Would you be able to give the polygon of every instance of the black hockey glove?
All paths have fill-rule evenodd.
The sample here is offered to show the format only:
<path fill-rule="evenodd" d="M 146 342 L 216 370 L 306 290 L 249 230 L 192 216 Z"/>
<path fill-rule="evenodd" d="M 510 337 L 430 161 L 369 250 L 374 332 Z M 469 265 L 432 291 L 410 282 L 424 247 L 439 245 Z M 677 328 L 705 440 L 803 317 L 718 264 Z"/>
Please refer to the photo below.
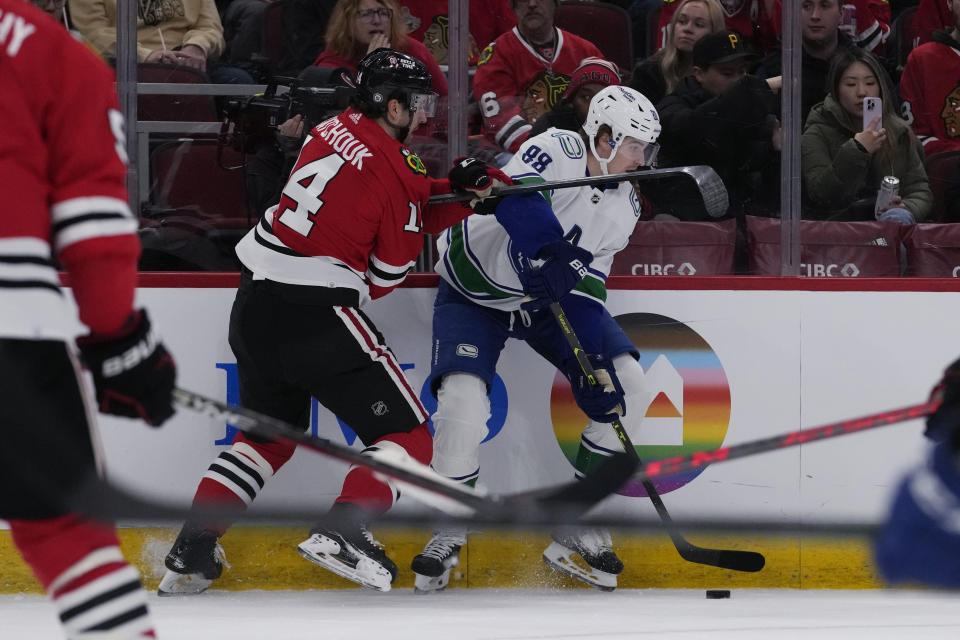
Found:
<path fill-rule="evenodd" d="M 930 401 L 940 401 L 940 406 L 935 412 L 927 417 L 925 435 L 929 438 L 938 442 L 950 439 L 954 445 L 955 450 L 960 443 L 960 359 L 947 366 L 942 378 L 933 389 L 930 396 Z"/>
<path fill-rule="evenodd" d="M 101 412 L 125 417 L 140 418 L 152 426 L 159 426 L 173 415 L 172 392 L 175 384 L 176 368 L 173 359 L 152 329 L 145 309 L 132 313 L 123 327 L 115 334 L 109 336 L 94 334 L 78 337 L 77 344 L 83 360 L 93 376 L 98 406 Z"/>
<path fill-rule="evenodd" d="M 522 308 L 527 311 L 534 311 L 547 306 L 554 301 L 558 301 L 576 286 L 587 274 L 587 267 L 593 259 L 593 253 L 564 241 L 557 241 L 540 249 L 536 258 L 546 260 L 541 266 L 523 270 L 519 275 L 525 294 L 532 299 L 522 304 Z"/>
<path fill-rule="evenodd" d="M 565 363 L 564 372 L 570 382 L 574 397 L 581 410 L 591 419 L 598 422 L 609 423 L 626 414 L 625 394 L 611 361 L 600 354 L 590 354 L 588 357 L 594 369 L 595 385 L 591 385 L 586 375 L 575 358 L 571 358 Z"/>
<path fill-rule="evenodd" d="M 461 157 L 455 161 L 453 166 L 448 175 L 451 186 L 456 190 L 467 192 L 477 196 L 468 203 L 474 212 L 483 215 L 491 214 L 495 211 L 499 198 L 491 197 L 492 189 L 512 184 L 512 180 L 499 169 L 475 158 L 469 157 Z"/>

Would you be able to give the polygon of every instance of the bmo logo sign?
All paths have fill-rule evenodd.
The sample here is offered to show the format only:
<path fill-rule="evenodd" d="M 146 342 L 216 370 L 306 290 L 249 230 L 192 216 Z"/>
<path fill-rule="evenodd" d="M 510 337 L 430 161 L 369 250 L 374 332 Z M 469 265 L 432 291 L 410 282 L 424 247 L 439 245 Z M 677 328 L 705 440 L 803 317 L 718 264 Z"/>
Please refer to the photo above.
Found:
<path fill-rule="evenodd" d="M 860 273 L 860 269 L 854 263 L 847 263 L 843 265 L 833 264 L 811 263 L 801 263 L 801 276 L 808 277 L 857 277 Z"/>
<path fill-rule="evenodd" d="M 696 270 L 692 264 L 688 262 L 684 262 L 678 266 L 674 264 L 644 263 L 632 264 L 631 271 L 631 275 L 692 275 L 696 274 Z"/>

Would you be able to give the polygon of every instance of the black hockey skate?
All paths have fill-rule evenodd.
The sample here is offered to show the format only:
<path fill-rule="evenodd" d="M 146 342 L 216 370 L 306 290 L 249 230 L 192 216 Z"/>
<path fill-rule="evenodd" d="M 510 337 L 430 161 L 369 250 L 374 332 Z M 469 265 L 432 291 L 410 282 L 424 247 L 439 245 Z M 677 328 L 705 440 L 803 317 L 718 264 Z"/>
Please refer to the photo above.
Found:
<path fill-rule="evenodd" d="M 465 530 L 447 530 L 445 531 L 436 531 L 421 553 L 414 557 L 411 567 L 415 574 L 415 593 L 427 593 L 444 589 L 448 585 L 451 569 L 459 564 L 459 554 L 461 547 L 466 543 Z"/>
<path fill-rule="evenodd" d="M 181 531 L 165 559 L 166 572 L 158 588 L 158 596 L 189 595 L 197 594 L 206 590 L 213 581 L 221 576 L 224 563 L 228 566 L 223 549 L 218 542 L 218 534 L 213 531 L 202 529 L 187 522 Z"/>
<path fill-rule="evenodd" d="M 308 560 L 362 586 L 381 591 L 389 591 L 397 575 L 397 566 L 387 556 L 379 542 L 376 541 L 363 524 L 339 532 L 319 527 L 312 529 L 310 537 L 298 545 L 298 553 Z"/>
<path fill-rule="evenodd" d="M 543 560 L 549 566 L 558 571 L 604 591 L 613 591 L 617 585 L 617 575 L 623 571 L 624 565 L 611 548 L 612 542 L 609 532 L 597 529 L 567 531 L 552 534 L 553 543 L 543 552 Z"/>

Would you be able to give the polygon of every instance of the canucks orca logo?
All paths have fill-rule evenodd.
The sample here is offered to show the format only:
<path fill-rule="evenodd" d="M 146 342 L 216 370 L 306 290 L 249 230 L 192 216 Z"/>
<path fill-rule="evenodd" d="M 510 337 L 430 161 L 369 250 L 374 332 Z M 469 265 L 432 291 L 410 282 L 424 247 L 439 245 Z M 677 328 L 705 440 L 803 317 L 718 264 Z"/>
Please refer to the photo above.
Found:
<path fill-rule="evenodd" d="M 480 54 L 478 61 L 478 66 L 487 63 L 492 57 L 494 49 L 494 43 L 489 43 L 483 50 Z"/>
<path fill-rule="evenodd" d="M 406 164 L 414 173 L 426 176 L 427 172 L 426 168 L 419 156 L 408 149 L 404 147 L 401 147 L 400 151 L 405 158 Z"/>

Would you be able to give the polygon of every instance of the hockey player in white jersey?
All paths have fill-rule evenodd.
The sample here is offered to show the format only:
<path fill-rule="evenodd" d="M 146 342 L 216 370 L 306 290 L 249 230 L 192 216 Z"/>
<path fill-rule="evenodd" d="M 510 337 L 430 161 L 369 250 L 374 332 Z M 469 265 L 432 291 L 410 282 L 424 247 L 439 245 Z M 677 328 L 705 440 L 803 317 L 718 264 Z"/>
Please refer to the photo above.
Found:
<path fill-rule="evenodd" d="M 438 242 L 440 257 L 436 268 L 441 276 L 433 317 L 432 390 L 439 402 L 433 417 L 435 432 L 432 466 L 443 475 L 465 483 L 475 483 L 479 475 L 479 444 L 486 435 L 490 409 L 488 395 L 498 359 L 507 338 L 522 339 L 569 378 L 577 404 L 591 420 L 583 432 L 576 466 L 578 477 L 604 456 L 623 449 L 609 423 L 631 408 L 623 426 L 634 434 L 650 403 L 636 349 L 603 305 L 606 298 L 605 282 L 615 253 L 626 246 L 641 212 L 641 203 L 631 184 L 625 181 L 506 197 L 492 207 L 487 200 L 475 206 L 479 214 L 487 206 L 494 215 L 472 216 L 447 231 Z M 643 95 L 628 87 L 612 86 L 601 90 L 592 100 L 581 132 L 551 129 L 526 141 L 503 170 L 517 183 L 568 179 L 623 172 L 653 163 L 661 126 L 655 108 Z M 543 558 L 551 567 L 604 590 L 614 590 L 623 565 L 612 549 L 609 533 L 598 530 L 574 530 L 555 534 Z M 418 592 L 445 588 L 465 539 L 465 530 L 438 530 L 412 564 Z M 559 300 L 604 385 L 590 388 L 547 305 Z M 572 560 L 574 553 L 580 555 L 590 568 Z"/>

